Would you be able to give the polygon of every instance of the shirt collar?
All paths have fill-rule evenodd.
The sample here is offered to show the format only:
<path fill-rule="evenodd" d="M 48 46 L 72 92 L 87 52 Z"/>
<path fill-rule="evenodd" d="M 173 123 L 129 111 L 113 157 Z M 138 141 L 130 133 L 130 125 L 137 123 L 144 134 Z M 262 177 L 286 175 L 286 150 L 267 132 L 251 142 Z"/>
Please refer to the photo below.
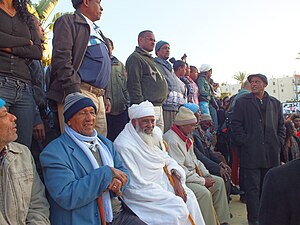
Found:
<path fill-rule="evenodd" d="M 82 15 L 86 20 L 88 24 L 90 27 L 90 36 L 95 36 L 99 38 L 100 39 L 102 39 L 100 35 L 95 31 L 97 30 L 95 30 L 98 26 L 87 17 L 83 14 Z"/>

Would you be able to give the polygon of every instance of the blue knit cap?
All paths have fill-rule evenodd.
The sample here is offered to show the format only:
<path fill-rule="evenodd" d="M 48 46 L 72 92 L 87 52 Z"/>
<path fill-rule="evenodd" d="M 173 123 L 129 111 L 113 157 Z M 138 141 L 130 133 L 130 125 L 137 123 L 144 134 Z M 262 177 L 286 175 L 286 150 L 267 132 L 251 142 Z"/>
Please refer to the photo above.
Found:
<path fill-rule="evenodd" d="M 168 44 L 169 46 L 169 43 L 161 40 L 162 41 L 157 42 L 155 46 L 155 53 L 160 50 L 160 49 L 163 45 Z"/>
<path fill-rule="evenodd" d="M 196 104 L 188 102 L 189 103 L 185 103 L 183 106 L 191 110 L 194 114 L 199 111 L 199 106 Z"/>
<path fill-rule="evenodd" d="M 5 107 L 6 102 L 2 99 L 0 97 L 0 110 L 4 105 Z"/>
<path fill-rule="evenodd" d="M 65 99 L 64 108 L 64 119 L 66 123 L 79 111 L 84 108 L 91 106 L 94 108 L 95 112 L 97 111 L 96 107 L 92 100 L 90 98 L 86 97 L 80 93 L 79 92 L 75 92 L 68 95 L 67 96 Z"/>

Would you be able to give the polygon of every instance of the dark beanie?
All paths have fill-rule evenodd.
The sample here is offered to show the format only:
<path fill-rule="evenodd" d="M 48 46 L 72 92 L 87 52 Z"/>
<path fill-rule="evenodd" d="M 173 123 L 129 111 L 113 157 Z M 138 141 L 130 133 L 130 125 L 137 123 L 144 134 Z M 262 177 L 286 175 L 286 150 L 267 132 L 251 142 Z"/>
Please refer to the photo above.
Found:
<path fill-rule="evenodd" d="M 157 42 L 155 46 L 155 53 L 160 50 L 160 49 L 163 45 L 168 44 L 169 46 L 169 43 L 161 40 L 162 41 Z"/>
<path fill-rule="evenodd" d="M 81 2 L 82 4 L 82 0 L 72 0 L 73 7 L 76 8 L 76 6 L 80 4 Z"/>
<path fill-rule="evenodd" d="M 97 111 L 96 107 L 92 100 L 90 98 L 86 97 L 80 93 L 79 92 L 75 92 L 68 95 L 67 96 L 65 99 L 64 108 L 64 119 L 66 123 L 79 111 L 84 108 L 91 106 L 94 108 L 95 112 Z"/>
<path fill-rule="evenodd" d="M 252 74 L 248 76 L 247 79 L 249 82 L 250 83 L 251 83 L 251 79 L 254 77 L 259 77 L 267 86 L 268 84 L 268 80 L 266 76 L 262 74 Z"/>

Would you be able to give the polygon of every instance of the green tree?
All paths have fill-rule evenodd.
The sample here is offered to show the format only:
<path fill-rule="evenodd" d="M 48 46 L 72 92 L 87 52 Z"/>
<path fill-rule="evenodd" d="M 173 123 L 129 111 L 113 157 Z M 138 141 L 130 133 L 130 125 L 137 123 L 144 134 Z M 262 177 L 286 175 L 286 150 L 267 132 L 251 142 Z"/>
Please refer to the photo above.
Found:
<path fill-rule="evenodd" d="M 58 0 L 41 0 L 37 3 L 31 3 L 29 6 L 29 11 L 39 18 L 41 20 L 44 22 L 48 19 L 51 13 L 55 7 L 58 2 Z"/>
<path fill-rule="evenodd" d="M 234 75 L 233 78 L 234 79 L 238 81 L 240 85 L 241 84 L 242 85 L 245 81 L 248 75 L 248 73 L 246 72 L 242 72 L 240 71 Z"/>

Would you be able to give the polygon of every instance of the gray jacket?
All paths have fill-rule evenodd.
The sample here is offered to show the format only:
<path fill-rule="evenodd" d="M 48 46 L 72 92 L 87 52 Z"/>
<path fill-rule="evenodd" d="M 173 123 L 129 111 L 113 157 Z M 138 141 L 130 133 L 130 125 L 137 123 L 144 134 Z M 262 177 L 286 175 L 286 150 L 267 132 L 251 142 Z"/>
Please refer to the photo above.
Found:
<path fill-rule="evenodd" d="M 49 205 L 45 195 L 45 189 L 36 171 L 34 161 L 29 150 L 26 146 L 13 142 L 8 145 L 8 153 L 3 159 L 1 170 L 1 183 L 0 204 L 1 208 L 0 215 L 0 225 L 23 225 L 27 224 L 34 225 L 50 225 L 49 219 Z"/>

